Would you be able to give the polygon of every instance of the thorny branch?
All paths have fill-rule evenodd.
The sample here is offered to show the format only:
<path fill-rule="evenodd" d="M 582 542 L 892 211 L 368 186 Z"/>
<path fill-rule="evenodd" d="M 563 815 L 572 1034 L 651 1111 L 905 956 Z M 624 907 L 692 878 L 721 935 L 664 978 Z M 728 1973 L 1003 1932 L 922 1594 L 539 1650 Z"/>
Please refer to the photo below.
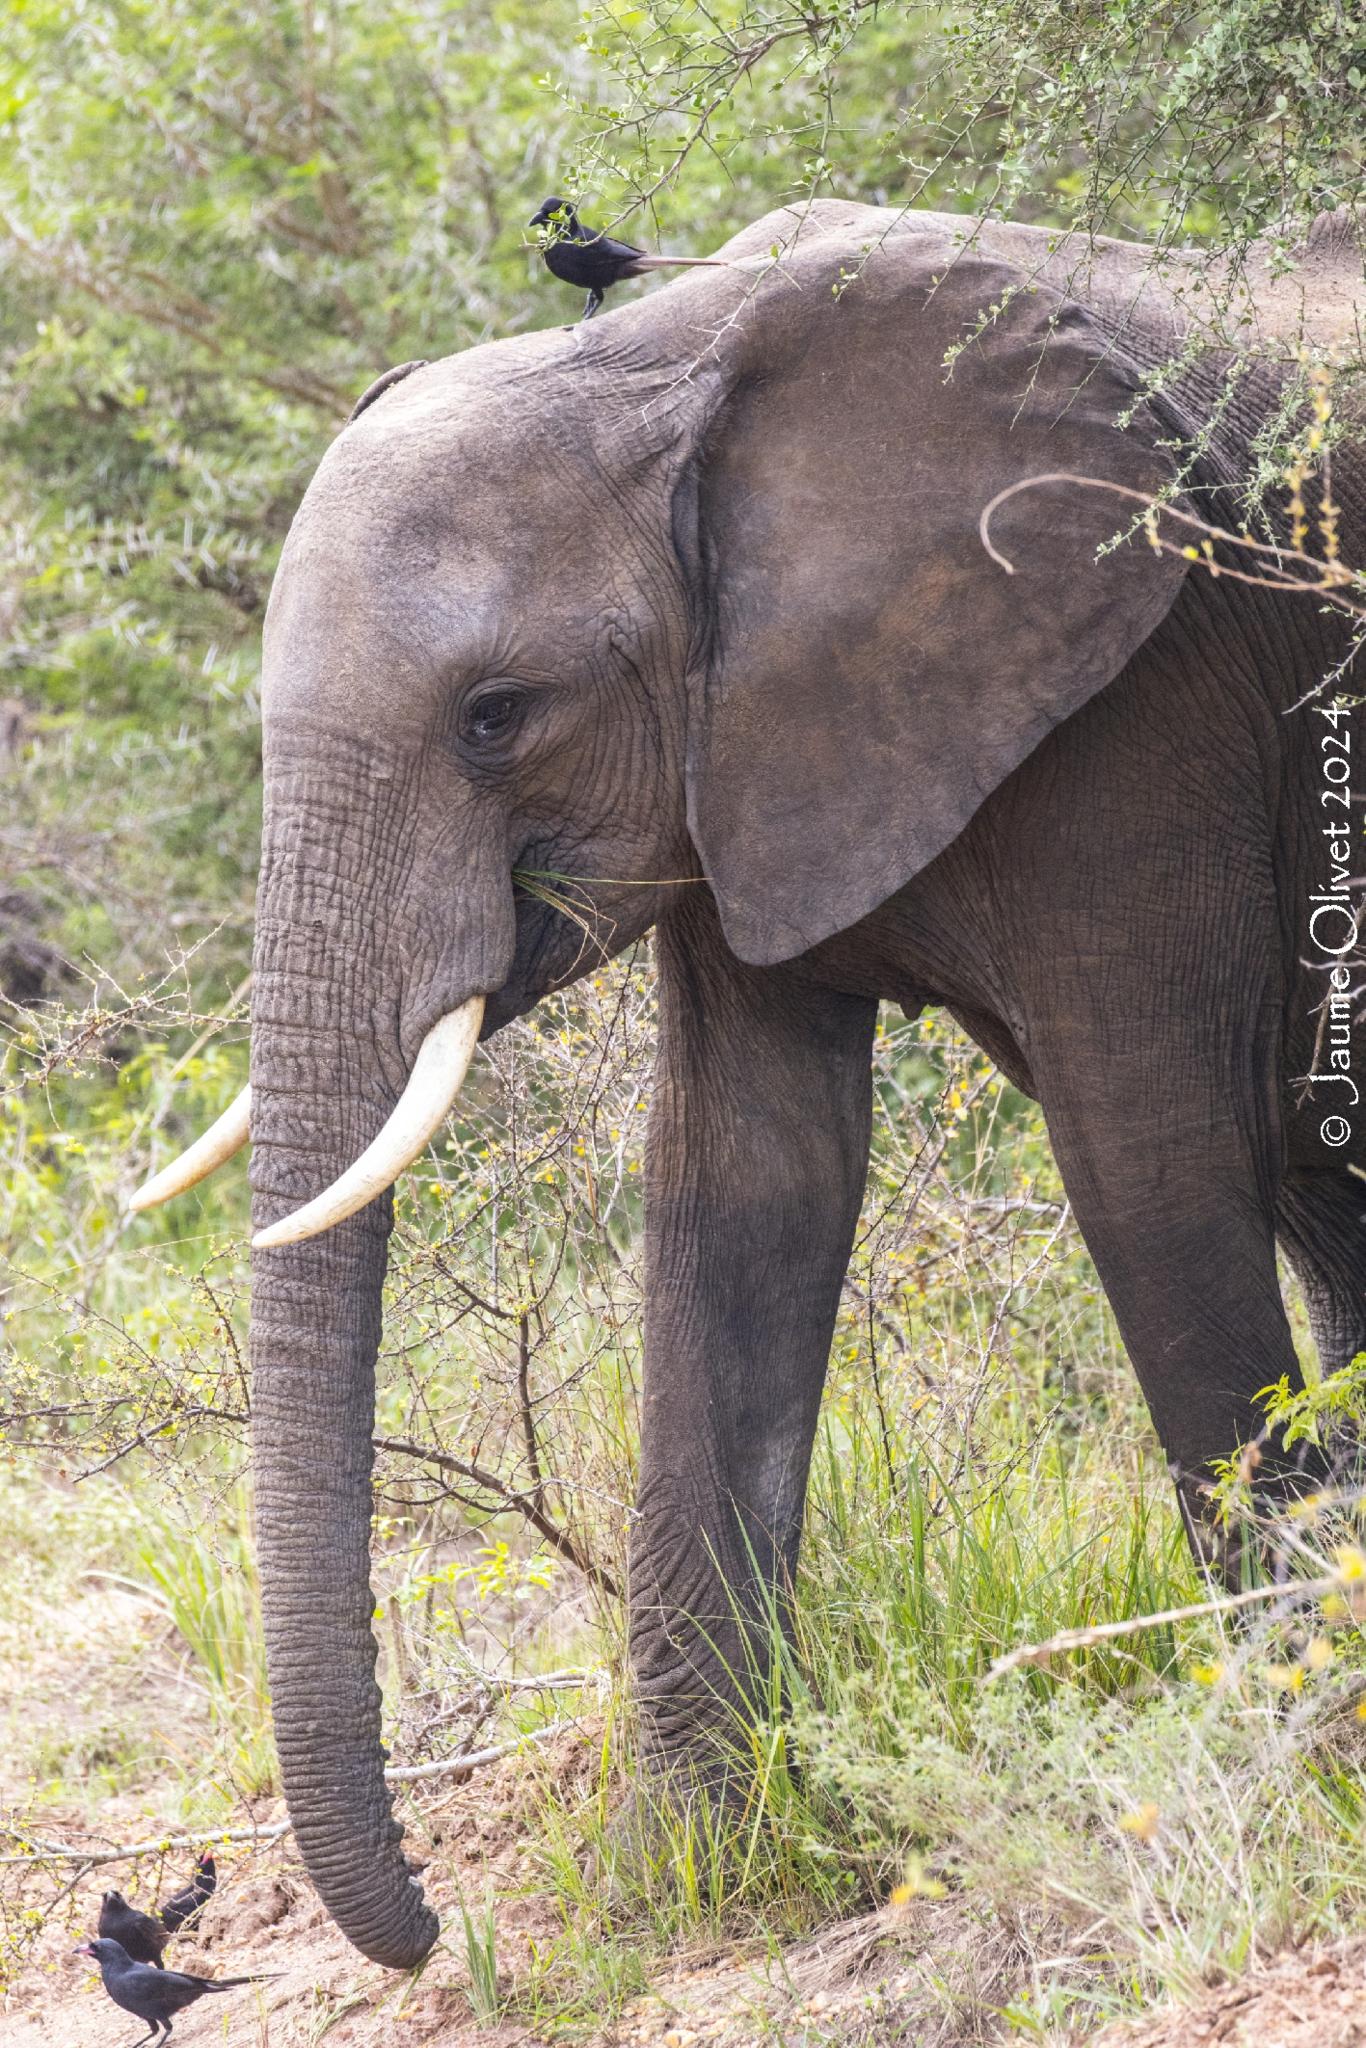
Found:
<path fill-rule="evenodd" d="M 1251 586 L 1321 596 L 1351 616 L 1366 621 L 1366 577 L 1347 568 L 1333 553 L 1321 560 L 1294 544 L 1259 540 L 1248 532 L 1236 533 L 1144 492 L 1103 479 L 1070 472 L 1048 472 L 1015 482 L 996 494 L 983 509 L 979 521 L 979 536 L 988 554 L 1009 575 L 1015 574 L 1014 564 L 996 548 L 990 537 L 990 522 L 1001 506 L 1020 493 L 1055 483 L 1107 492 L 1143 506 L 1146 536 L 1153 550 L 1196 562 L 1214 578 L 1225 577 Z M 1203 536 L 1203 547 L 1179 546 L 1162 535 L 1157 521 L 1168 517 Z M 1257 574 L 1215 559 L 1213 545 L 1224 544 L 1254 557 L 1263 567 Z M 1292 562 L 1314 572 L 1312 576 L 1292 574 L 1280 566 Z"/>
<path fill-rule="evenodd" d="M 547 1543 L 609 1597 L 620 1598 L 620 1589 L 612 1575 L 585 1555 L 569 1534 L 546 1513 L 539 1500 L 541 1485 L 538 1481 L 535 1493 L 516 1489 L 488 1469 L 445 1452 L 401 1438 L 377 1437 L 371 1439 L 376 1449 L 424 1462 L 464 1479 L 492 1494 L 502 1506 L 521 1514 Z"/>

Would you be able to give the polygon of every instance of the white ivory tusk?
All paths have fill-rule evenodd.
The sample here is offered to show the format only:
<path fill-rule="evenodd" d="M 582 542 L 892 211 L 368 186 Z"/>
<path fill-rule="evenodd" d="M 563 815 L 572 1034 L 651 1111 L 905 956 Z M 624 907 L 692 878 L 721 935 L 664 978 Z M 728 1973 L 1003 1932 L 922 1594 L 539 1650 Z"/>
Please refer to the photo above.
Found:
<path fill-rule="evenodd" d="M 485 1000 L 480 995 L 444 1016 L 430 1029 L 417 1053 L 407 1085 L 379 1135 L 333 1184 L 302 1207 L 259 1232 L 251 1241 L 257 1250 L 296 1243 L 322 1233 L 364 1207 L 393 1182 L 422 1151 L 444 1121 L 459 1092 L 479 1037 Z"/>
<path fill-rule="evenodd" d="M 215 1170 L 248 1141 L 251 1092 L 248 1084 L 207 1130 L 178 1158 L 146 1181 L 129 1202 L 129 1211 L 138 1212 L 152 1208 L 187 1190 Z"/>

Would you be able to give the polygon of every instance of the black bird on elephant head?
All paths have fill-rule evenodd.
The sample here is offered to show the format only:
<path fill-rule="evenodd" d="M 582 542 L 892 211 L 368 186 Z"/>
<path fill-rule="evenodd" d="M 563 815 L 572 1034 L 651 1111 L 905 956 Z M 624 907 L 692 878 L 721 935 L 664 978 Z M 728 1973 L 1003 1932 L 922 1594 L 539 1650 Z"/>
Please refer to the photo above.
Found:
<path fill-rule="evenodd" d="M 204 1995 L 221 1993 L 246 1984 L 269 1981 L 268 1977 L 246 1976 L 214 1980 L 186 1973 L 153 1968 L 134 1960 L 117 1939 L 104 1938 L 81 1944 L 76 1952 L 98 1961 L 105 1991 L 116 2005 L 140 2018 L 150 2029 L 131 2048 L 141 2048 L 161 2032 L 163 2042 L 170 2037 L 172 2016 Z"/>
<path fill-rule="evenodd" d="M 582 320 L 590 319 L 602 304 L 605 291 L 625 279 L 667 267 L 731 267 L 721 258 L 656 256 L 582 224 L 572 203 L 554 195 L 544 201 L 529 223 L 532 227 L 549 227 L 555 231 L 545 242 L 543 253 L 547 269 L 559 280 L 586 290 L 588 295 Z"/>

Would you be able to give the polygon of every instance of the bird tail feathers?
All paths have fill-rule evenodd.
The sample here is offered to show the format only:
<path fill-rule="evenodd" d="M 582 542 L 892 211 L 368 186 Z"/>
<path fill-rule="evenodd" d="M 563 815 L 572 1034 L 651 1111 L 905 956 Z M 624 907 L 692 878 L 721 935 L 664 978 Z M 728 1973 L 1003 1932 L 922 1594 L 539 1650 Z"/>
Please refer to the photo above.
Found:
<path fill-rule="evenodd" d="M 646 255 L 637 259 L 632 266 L 632 273 L 638 273 L 668 267 L 732 267 L 725 259 L 712 259 L 696 257 Z"/>

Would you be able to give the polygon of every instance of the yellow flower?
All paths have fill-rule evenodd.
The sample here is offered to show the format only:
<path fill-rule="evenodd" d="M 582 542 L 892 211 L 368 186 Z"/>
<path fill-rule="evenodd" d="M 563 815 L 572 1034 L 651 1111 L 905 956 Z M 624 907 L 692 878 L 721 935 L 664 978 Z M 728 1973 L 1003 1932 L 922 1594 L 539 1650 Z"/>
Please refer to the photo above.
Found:
<path fill-rule="evenodd" d="M 1151 1843 L 1157 1835 L 1160 1824 L 1160 1810 L 1154 1802 L 1146 1801 L 1135 1810 L 1121 1817 L 1118 1823 L 1119 1829 L 1146 1843 Z"/>
<path fill-rule="evenodd" d="M 1348 1582 L 1366 1578 L 1366 1555 L 1358 1546 L 1352 1545 L 1337 1546 L 1333 1553 L 1339 1576 L 1343 1581 Z"/>
<path fill-rule="evenodd" d="M 1190 1678 L 1197 1683 L 1208 1686 L 1216 1685 L 1223 1676 L 1224 1666 L 1219 1660 L 1206 1663 L 1193 1665 L 1189 1672 Z"/>
<path fill-rule="evenodd" d="M 1334 1652 L 1331 1644 L 1326 1638 L 1316 1637 L 1309 1642 L 1303 1654 L 1303 1663 L 1309 1670 L 1317 1672 L 1325 1669 L 1333 1659 Z"/>
<path fill-rule="evenodd" d="M 938 1899 L 946 1896 L 947 1888 L 943 1883 L 927 1874 L 919 1859 L 913 1858 L 908 1865 L 906 1876 L 902 1882 L 893 1888 L 889 1896 L 889 1903 L 899 1907 L 908 1905 L 916 1898 Z"/>
<path fill-rule="evenodd" d="M 1270 1664 L 1265 1667 L 1264 1675 L 1267 1683 L 1275 1689 L 1284 1691 L 1297 1692 L 1303 1689 L 1305 1675 L 1303 1667 L 1299 1665 Z"/>

